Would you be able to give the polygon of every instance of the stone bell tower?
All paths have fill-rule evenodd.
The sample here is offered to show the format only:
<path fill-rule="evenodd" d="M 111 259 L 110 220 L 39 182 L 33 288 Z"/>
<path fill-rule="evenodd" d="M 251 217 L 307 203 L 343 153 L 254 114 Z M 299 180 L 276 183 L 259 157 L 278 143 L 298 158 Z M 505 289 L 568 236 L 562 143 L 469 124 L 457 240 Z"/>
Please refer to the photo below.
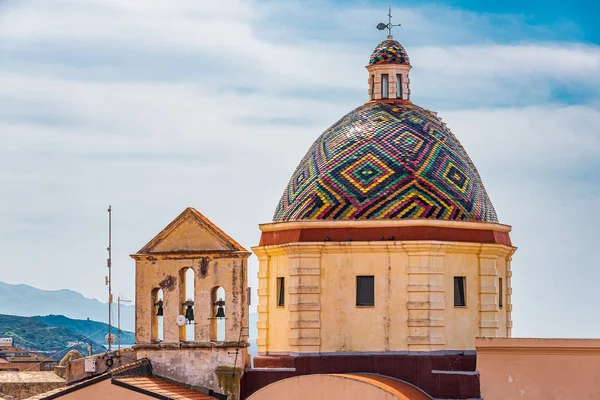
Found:
<path fill-rule="evenodd" d="M 136 349 L 139 358 L 149 358 L 156 374 L 177 381 L 235 398 L 239 397 L 239 381 L 245 367 L 249 365 L 248 342 L 247 260 L 250 253 L 195 209 L 188 208 L 132 257 L 136 264 Z"/>

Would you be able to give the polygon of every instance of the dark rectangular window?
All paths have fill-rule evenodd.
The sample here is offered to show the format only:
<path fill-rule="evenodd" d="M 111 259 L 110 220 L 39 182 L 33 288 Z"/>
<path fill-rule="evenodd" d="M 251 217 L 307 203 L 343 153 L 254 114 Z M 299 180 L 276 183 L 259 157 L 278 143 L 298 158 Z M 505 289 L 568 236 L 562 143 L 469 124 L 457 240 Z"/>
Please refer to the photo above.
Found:
<path fill-rule="evenodd" d="M 396 77 L 396 97 L 400 99 L 404 98 L 403 97 L 402 82 L 402 76 L 401 74 L 397 74 Z"/>
<path fill-rule="evenodd" d="M 375 75 L 371 75 L 371 100 L 374 100 L 375 86 Z"/>
<path fill-rule="evenodd" d="M 278 277 L 277 280 L 277 306 L 282 307 L 285 305 L 285 281 L 284 277 Z"/>
<path fill-rule="evenodd" d="M 389 75 L 387 74 L 382 74 L 381 77 L 381 91 L 382 95 L 381 97 L 386 100 L 389 96 Z"/>
<path fill-rule="evenodd" d="M 454 307 L 462 307 L 466 306 L 465 287 L 465 277 L 454 277 Z"/>
<path fill-rule="evenodd" d="M 356 306 L 374 306 L 374 276 L 357 276 L 356 285 Z"/>
<path fill-rule="evenodd" d="M 499 308 L 503 308 L 503 279 L 501 278 L 499 278 Z"/>

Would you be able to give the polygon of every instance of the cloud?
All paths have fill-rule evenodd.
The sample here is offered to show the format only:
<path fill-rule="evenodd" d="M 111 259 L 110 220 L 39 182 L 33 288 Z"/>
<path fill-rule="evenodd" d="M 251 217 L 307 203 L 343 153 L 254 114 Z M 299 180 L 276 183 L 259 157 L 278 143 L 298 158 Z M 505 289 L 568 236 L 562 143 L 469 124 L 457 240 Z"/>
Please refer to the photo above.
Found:
<path fill-rule="evenodd" d="M 316 137 L 339 118 L 366 99 L 366 60 L 381 35 L 364 21 L 379 21 L 382 12 L 355 4 L 233 1 L 229 2 L 169 1 L 142 2 L 61 0 L 54 2 L 9 2 L 0 15 L 0 186 L 1 217 L 0 240 L 12 250 L 2 280 L 22 283 L 24 267 L 33 271 L 26 283 L 45 288 L 70 287 L 102 299 L 106 234 L 106 206 L 111 202 L 115 211 L 115 289 L 133 297 L 132 261 L 127 258 L 189 205 L 197 208 L 248 248 L 259 242 L 258 223 L 268 222 L 292 171 Z M 545 27 L 530 27 L 517 17 L 482 15 L 426 6 L 399 10 L 405 28 L 400 34 L 413 62 L 411 81 L 414 102 L 437 111 L 462 142 L 478 168 L 502 221 L 516 226 L 512 238 L 519 247 L 514 263 L 516 333 L 543 335 L 544 331 L 526 322 L 537 314 L 545 327 L 552 325 L 552 313 L 537 313 L 560 286 L 561 268 L 568 263 L 580 283 L 598 280 L 587 255 L 596 237 L 590 228 L 600 222 L 590 210 L 597 209 L 598 170 L 600 113 L 598 103 L 600 50 L 596 46 L 548 41 L 495 42 L 509 26 L 529 38 L 545 37 Z M 588 312 L 594 303 L 591 292 L 573 293 L 570 304 L 583 302 Z"/>

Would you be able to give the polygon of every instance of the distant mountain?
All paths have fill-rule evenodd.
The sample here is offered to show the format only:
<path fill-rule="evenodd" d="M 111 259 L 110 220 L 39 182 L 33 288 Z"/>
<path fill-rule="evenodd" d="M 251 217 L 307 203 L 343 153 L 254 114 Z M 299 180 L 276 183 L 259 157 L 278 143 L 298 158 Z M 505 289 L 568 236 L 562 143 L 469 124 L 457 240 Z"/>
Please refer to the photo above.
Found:
<path fill-rule="evenodd" d="M 108 305 L 97 300 L 87 298 L 77 292 L 65 289 L 56 291 L 42 290 L 26 285 L 13 285 L 0 282 L 0 314 L 28 316 L 45 315 L 53 314 L 66 316 L 70 318 L 99 321 L 107 321 L 108 313 Z M 135 328 L 135 307 L 130 305 L 121 305 L 121 328 L 132 332 Z M 117 304 L 113 302 L 113 324 L 116 326 Z"/>
<path fill-rule="evenodd" d="M 47 316 L 38 316 L 33 317 L 43 322 L 50 327 L 58 327 L 65 328 L 72 332 L 88 338 L 98 343 L 105 343 L 105 336 L 108 331 L 108 326 L 106 323 L 89 320 L 81 320 L 68 318 L 62 315 L 49 315 Z M 135 344 L 135 336 L 133 332 L 121 330 L 121 344 Z M 117 335 L 117 331 L 116 327 L 113 327 L 111 332 Z"/>
<path fill-rule="evenodd" d="M 88 339 L 83 335 L 75 333 L 63 327 L 57 326 L 49 326 L 40 319 L 33 317 L 24 317 L 0 314 L 0 337 L 12 337 L 14 346 L 39 353 L 60 360 L 70 349 L 76 349 L 86 356 L 88 353 L 88 346 L 91 342 L 94 353 L 100 353 L 107 350 L 102 344 Z"/>

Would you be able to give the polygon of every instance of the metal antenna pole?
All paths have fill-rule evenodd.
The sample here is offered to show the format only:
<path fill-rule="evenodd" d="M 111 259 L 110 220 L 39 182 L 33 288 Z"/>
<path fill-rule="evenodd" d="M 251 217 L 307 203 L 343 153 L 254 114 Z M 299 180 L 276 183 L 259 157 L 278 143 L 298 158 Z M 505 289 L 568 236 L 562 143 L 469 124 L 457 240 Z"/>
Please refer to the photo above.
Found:
<path fill-rule="evenodd" d="M 108 269 L 108 290 L 109 294 L 108 299 L 109 306 L 108 323 L 108 352 L 112 351 L 111 350 L 111 334 L 112 328 L 111 324 L 112 320 L 112 302 L 113 298 L 112 293 L 112 277 L 111 273 L 112 259 L 112 209 L 110 204 L 108 210 L 109 221 L 108 244 L 108 249 L 107 247 L 108 255 L 107 265 Z"/>
<path fill-rule="evenodd" d="M 120 352 L 121 331 L 120 322 L 120 310 L 121 296 L 118 296 L 118 331 L 117 335 L 118 351 Z"/>

